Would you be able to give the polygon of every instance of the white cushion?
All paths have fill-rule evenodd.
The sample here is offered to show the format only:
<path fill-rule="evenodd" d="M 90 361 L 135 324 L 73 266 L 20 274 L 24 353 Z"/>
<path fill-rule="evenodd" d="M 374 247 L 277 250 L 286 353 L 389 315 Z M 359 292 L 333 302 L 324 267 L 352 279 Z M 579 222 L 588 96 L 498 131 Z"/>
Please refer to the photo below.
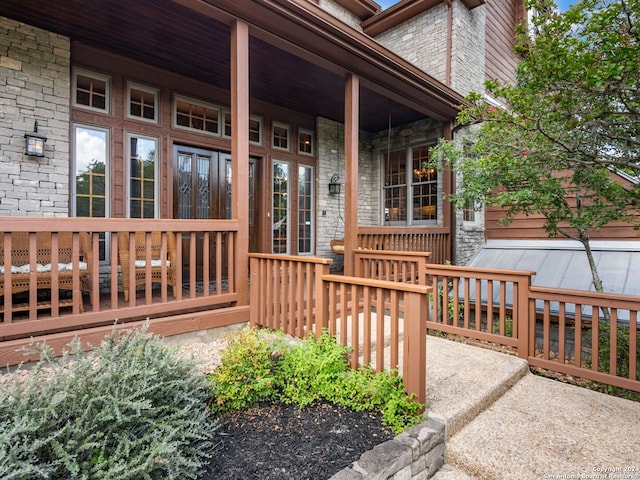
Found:
<path fill-rule="evenodd" d="M 151 260 L 151 267 L 161 267 L 163 262 L 160 258 L 155 260 Z M 136 260 L 135 263 L 135 267 L 138 268 L 142 268 L 146 267 L 146 261 L 144 260 Z M 170 265 L 170 261 L 166 260 L 168 261 L 165 261 L 166 266 L 169 267 Z"/>
<path fill-rule="evenodd" d="M 11 273 L 19 274 L 23 274 L 30 273 L 30 264 L 26 264 L 21 266 L 11 266 Z M 52 271 L 51 264 L 36 264 L 36 271 L 39 273 L 46 273 Z M 73 262 L 68 263 L 58 263 L 58 272 L 73 271 Z M 79 262 L 79 271 L 86 271 L 88 268 L 87 262 Z M 4 274 L 5 270 L 4 266 L 0 266 L 0 275 Z"/>

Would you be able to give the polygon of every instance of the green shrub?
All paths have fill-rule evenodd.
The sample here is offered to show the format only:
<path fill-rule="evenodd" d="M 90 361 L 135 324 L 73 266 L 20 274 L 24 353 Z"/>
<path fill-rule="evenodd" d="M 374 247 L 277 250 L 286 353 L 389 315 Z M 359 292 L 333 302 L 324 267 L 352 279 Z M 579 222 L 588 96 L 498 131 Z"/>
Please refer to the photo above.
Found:
<path fill-rule="evenodd" d="M 394 372 L 374 372 L 370 367 L 362 367 L 357 370 L 350 370 L 346 372 L 340 385 L 339 397 L 335 398 L 335 402 L 357 411 L 365 410 L 382 412 L 383 424 L 391 428 L 395 433 L 399 433 L 408 427 L 419 423 L 422 419 L 425 406 L 415 401 L 413 396 L 408 396 L 405 390 L 402 378 Z"/>
<path fill-rule="evenodd" d="M 208 409 L 206 383 L 198 374 L 193 361 L 186 360 L 144 330 L 120 332 L 117 339 L 114 332 L 93 352 L 83 353 L 78 340 L 70 344 L 71 350 L 55 360 L 46 347 L 39 347 L 41 359 L 32 372 L 13 376 L 0 394 L 0 479 L 66 478 L 71 479 L 172 479 L 197 478 L 209 457 L 210 439 L 216 426 Z"/>
<path fill-rule="evenodd" d="M 348 363 L 349 349 L 339 344 L 325 332 L 319 339 L 309 339 L 303 342 L 286 344 L 283 334 L 266 333 L 262 330 L 245 329 L 231 339 L 230 345 L 222 351 L 222 366 L 210 376 L 215 412 L 247 407 L 261 400 L 276 400 L 297 405 L 302 408 L 317 400 L 326 400 L 357 411 L 367 410 L 381 412 L 384 424 L 398 433 L 422 420 L 424 406 L 406 394 L 401 378 L 393 372 L 374 373 L 370 368 L 350 369 Z"/>
<path fill-rule="evenodd" d="M 274 369 L 274 365 L 279 356 L 276 337 L 266 335 L 264 331 L 259 331 L 246 328 L 231 335 L 229 339 L 229 345 L 222 351 L 221 364 L 208 378 L 210 383 L 209 389 L 213 400 L 213 409 L 217 412 L 222 412 L 249 407 L 257 402 L 276 398 L 276 383 Z"/>
<path fill-rule="evenodd" d="M 286 403 L 294 403 L 303 407 L 322 397 L 335 402 L 338 397 L 348 366 L 347 361 L 348 349 L 337 343 L 326 333 L 316 340 L 311 339 L 297 345 L 286 355 L 282 358 L 277 373 L 277 382 L 281 395 L 280 399 Z"/>

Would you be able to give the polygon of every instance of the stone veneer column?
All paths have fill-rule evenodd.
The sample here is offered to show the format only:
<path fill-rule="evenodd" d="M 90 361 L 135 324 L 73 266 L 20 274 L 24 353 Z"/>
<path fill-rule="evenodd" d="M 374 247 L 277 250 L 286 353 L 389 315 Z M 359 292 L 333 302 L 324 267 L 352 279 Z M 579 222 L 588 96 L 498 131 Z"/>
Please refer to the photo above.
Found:
<path fill-rule="evenodd" d="M 0 128 L 0 216 L 14 215 L 25 216 L 69 216 L 69 154 L 70 42 L 68 38 L 8 19 L 0 17 Z M 25 146 L 24 133 L 32 132 L 36 119 L 38 123 L 38 133 L 47 137 L 44 157 L 29 157 L 24 154 Z"/>

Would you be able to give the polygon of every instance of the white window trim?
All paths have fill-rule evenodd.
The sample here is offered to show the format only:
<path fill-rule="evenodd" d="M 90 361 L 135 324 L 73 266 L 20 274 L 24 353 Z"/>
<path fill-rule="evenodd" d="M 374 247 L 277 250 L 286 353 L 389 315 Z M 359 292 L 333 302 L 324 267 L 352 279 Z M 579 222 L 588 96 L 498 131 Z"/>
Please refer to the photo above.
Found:
<path fill-rule="evenodd" d="M 154 141 L 156 145 L 156 167 L 154 171 L 154 218 L 159 218 L 159 183 L 160 155 L 159 148 L 160 142 L 157 137 L 147 136 L 134 133 L 128 133 L 125 135 L 126 146 L 125 187 L 126 218 L 130 218 L 131 184 L 130 185 L 131 173 L 131 167 L 130 160 L 131 158 L 130 143 L 131 138 L 140 138 L 146 140 Z"/>
<path fill-rule="evenodd" d="M 224 121 L 221 107 L 217 105 L 197 100 L 190 97 L 178 94 L 174 94 L 172 104 L 172 128 L 204 135 L 216 137 L 220 137 L 224 126 L 222 122 Z M 218 132 L 211 132 L 204 130 L 196 129 L 189 127 L 178 125 L 176 120 L 177 114 L 177 101 L 181 101 L 217 111 L 218 113 Z"/>
<path fill-rule="evenodd" d="M 88 70 L 74 67 L 72 77 L 72 106 L 75 108 L 106 114 L 111 114 L 111 77 L 107 75 L 102 74 Z M 98 108 L 77 103 L 77 76 L 78 74 L 105 81 L 105 109 Z"/>
<path fill-rule="evenodd" d="M 311 130 L 303 128 L 298 128 L 298 140 L 297 144 L 298 154 L 313 157 L 315 154 L 315 143 L 314 136 L 315 132 Z M 310 136 L 311 142 L 311 154 L 300 150 L 300 134 L 306 134 Z"/>
<path fill-rule="evenodd" d="M 140 121 L 148 123 L 157 124 L 159 121 L 159 89 L 140 84 L 132 81 L 128 81 L 126 91 L 126 118 L 133 120 Z M 131 88 L 143 91 L 154 95 L 155 102 L 154 113 L 154 119 L 150 119 L 140 116 L 135 116 L 130 114 L 131 96 Z"/>
<path fill-rule="evenodd" d="M 292 143 L 291 134 L 291 129 L 290 125 L 280 122 L 272 121 L 271 142 L 271 147 L 275 150 L 283 151 L 287 151 L 287 152 L 291 151 L 291 141 Z M 287 132 L 287 138 L 288 148 L 284 148 L 274 145 L 274 133 L 275 127 L 284 128 Z"/>

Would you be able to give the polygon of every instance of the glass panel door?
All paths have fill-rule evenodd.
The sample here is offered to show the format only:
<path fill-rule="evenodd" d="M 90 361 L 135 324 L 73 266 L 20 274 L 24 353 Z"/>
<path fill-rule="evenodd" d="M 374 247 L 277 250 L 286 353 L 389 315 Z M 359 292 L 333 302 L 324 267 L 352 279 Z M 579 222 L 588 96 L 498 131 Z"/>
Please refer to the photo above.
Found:
<path fill-rule="evenodd" d="M 289 225 L 288 221 L 289 215 L 289 167 L 288 163 L 280 161 L 274 161 L 273 166 L 272 189 L 273 193 L 272 198 L 272 245 L 273 253 L 278 254 L 285 254 L 289 253 Z"/>
<path fill-rule="evenodd" d="M 73 207 L 75 216 L 80 217 L 105 218 L 109 216 L 109 184 L 110 156 L 108 147 L 110 142 L 108 130 L 74 124 L 74 152 L 73 156 L 75 177 Z M 99 257 L 101 261 L 107 260 L 108 247 L 106 233 L 99 233 Z"/>
<path fill-rule="evenodd" d="M 129 218 L 157 218 L 159 213 L 159 206 L 157 200 L 157 176 L 158 172 L 157 145 L 157 139 L 133 135 L 129 135 L 129 166 L 128 211 Z"/>
<path fill-rule="evenodd" d="M 313 167 L 305 165 L 300 165 L 298 169 L 298 254 L 313 254 L 313 218 L 314 214 L 313 209 Z"/>

